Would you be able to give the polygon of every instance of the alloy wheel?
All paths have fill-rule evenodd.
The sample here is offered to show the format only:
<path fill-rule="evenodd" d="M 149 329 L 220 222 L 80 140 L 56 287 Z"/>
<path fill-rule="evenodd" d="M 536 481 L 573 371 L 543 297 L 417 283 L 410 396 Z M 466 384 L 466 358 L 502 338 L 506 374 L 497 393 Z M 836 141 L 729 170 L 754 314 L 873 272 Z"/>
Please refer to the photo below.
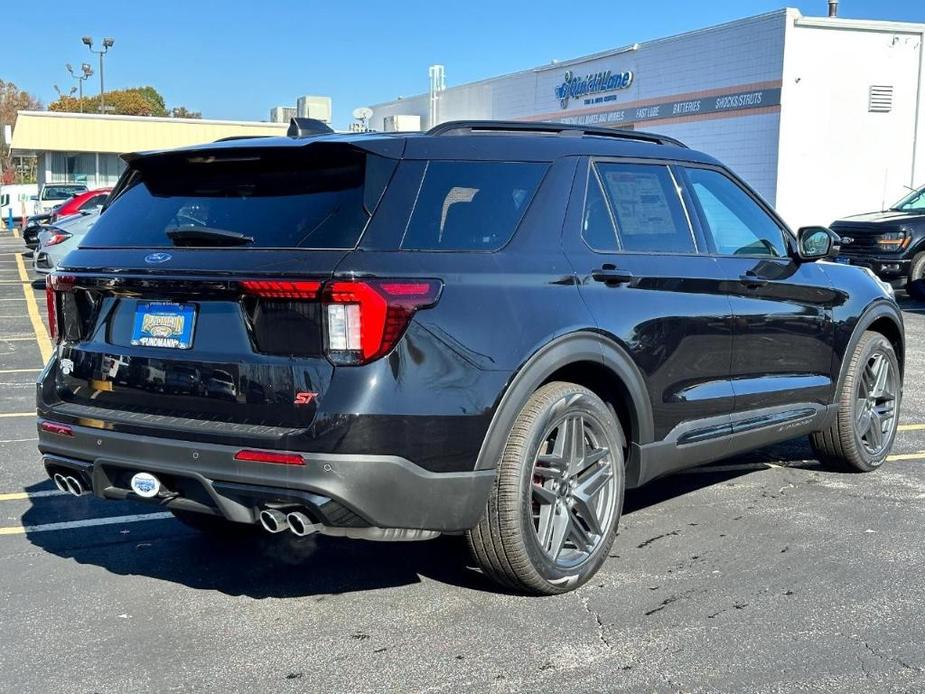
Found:
<path fill-rule="evenodd" d="M 617 492 L 614 473 L 614 454 L 602 443 L 605 439 L 600 423 L 582 414 L 569 414 L 552 426 L 546 435 L 534 462 L 532 473 L 532 507 L 533 527 L 541 548 L 548 558 L 561 568 L 571 568 L 588 559 L 599 545 L 611 526 L 615 507 L 614 498 Z"/>
<path fill-rule="evenodd" d="M 859 379 L 856 394 L 855 425 L 858 437 L 868 454 L 874 457 L 880 456 L 892 440 L 896 424 L 896 407 L 897 381 L 895 371 L 889 358 L 883 353 L 878 351 L 870 355 Z"/>

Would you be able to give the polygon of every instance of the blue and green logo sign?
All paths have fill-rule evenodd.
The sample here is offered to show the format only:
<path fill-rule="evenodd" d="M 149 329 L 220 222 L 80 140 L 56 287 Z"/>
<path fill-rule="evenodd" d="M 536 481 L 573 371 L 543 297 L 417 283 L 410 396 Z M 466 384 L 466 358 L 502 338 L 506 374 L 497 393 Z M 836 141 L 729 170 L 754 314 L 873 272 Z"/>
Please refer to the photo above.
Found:
<path fill-rule="evenodd" d="M 562 84 L 555 86 L 555 95 L 559 99 L 561 108 L 566 109 L 570 99 L 577 98 L 599 93 L 627 89 L 632 83 L 635 75 L 631 70 L 620 73 L 613 73 L 608 70 L 581 77 L 574 75 L 572 71 L 566 72 Z"/>

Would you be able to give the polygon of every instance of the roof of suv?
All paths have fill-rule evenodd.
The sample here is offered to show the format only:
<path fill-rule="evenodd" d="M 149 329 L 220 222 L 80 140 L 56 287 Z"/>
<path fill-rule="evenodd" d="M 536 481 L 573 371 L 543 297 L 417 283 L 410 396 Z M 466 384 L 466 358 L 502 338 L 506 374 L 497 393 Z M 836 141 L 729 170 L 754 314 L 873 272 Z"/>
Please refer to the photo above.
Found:
<path fill-rule="evenodd" d="M 666 159 L 716 164 L 716 160 L 706 154 L 690 149 L 675 139 L 651 133 L 558 123 L 501 121 L 455 121 L 442 124 L 426 132 L 320 134 L 298 137 L 289 136 L 241 138 L 170 150 L 126 154 L 122 157 L 130 164 L 140 159 L 189 153 L 242 152 L 271 149 L 299 148 L 328 144 L 349 145 L 389 158 L 539 161 L 549 161 L 565 156 L 610 156 Z"/>

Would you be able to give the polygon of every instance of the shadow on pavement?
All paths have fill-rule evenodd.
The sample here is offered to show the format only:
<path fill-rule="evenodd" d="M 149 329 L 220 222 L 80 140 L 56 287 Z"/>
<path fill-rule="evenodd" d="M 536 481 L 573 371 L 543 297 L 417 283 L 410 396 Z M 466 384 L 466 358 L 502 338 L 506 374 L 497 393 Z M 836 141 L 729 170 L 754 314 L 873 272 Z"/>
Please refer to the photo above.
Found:
<path fill-rule="evenodd" d="M 464 538 L 448 536 L 425 542 L 381 543 L 322 537 L 299 538 L 287 532 L 276 535 L 248 529 L 231 537 L 217 537 L 193 531 L 174 519 L 167 519 L 46 531 L 26 531 L 29 542 L 47 552 L 81 564 L 99 566 L 116 575 L 140 575 L 180 584 L 195 589 L 216 590 L 226 594 L 261 599 L 349 593 L 415 584 L 424 579 L 478 591 L 504 592 L 472 567 Z M 673 475 L 627 493 L 624 514 L 631 514 L 698 490 L 767 468 L 767 464 L 795 452 L 778 447 L 703 468 L 695 474 Z M 26 527 L 73 520 L 138 514 L 163 510 L 139 503 L 102 501 L 92 497 L 46 496 L 32 500 L 32 506 L 21 518 Z M 49 481 L 27 488 L 27 493 L 54 488 Z"/>

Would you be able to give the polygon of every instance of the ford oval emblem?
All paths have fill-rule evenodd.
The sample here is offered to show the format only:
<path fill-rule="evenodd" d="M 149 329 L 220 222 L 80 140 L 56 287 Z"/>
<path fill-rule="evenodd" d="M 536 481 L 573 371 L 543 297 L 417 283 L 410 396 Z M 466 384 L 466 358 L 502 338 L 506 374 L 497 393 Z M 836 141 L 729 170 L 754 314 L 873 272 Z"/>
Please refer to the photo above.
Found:
<path fill-rule="evenodd" d="M 165 262 L 171 259 L 172 255 L 168 253 L 159 252 L 150 254 L 145 257 L 145 262 L 149 264 L 157 264 Z"/>
<path fill-rule="evenodd" d="M 160 491 L 160 481 L 154 475 L 144 472 L 139 472 L 132 477 L 130 483 L 131 489 L 139 496 L 146 498 L 152 498 L 158 495 Z"/>

